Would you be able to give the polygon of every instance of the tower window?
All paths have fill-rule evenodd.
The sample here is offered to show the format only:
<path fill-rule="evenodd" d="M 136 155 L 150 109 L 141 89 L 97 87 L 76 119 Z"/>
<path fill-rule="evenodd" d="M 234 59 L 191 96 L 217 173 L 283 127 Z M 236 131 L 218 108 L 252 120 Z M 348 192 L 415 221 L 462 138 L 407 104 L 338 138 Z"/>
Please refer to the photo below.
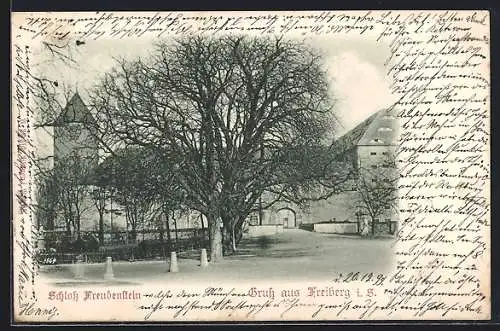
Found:
<path fill-rule="evenodd" d="M 376 155 L 376 152 L 370 152 L 370 155 Z"/>

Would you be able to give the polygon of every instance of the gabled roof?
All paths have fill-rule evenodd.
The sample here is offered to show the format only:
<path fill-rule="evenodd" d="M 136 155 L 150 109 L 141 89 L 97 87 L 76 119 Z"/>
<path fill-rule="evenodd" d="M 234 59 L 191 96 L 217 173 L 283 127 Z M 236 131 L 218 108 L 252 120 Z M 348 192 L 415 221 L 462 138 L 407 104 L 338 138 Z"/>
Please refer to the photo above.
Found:
<path fill-rule="evenodd" d="M 399 130 L 399 125 L 395 111 L 388 109 L 390 110 L 382 110 L 376 113 L 374 118 L 366 128 L 364 134 L 357 143 L 358 146 L 393 146 L 397 145 L 398 134 Z"/>
<path fill-rule="evenodd" d="M 373 114 L 334 142 L 332 147 L 336 154 L 341 155 L 348 151 L 349 151 L 358 146 L 389 146 L 397 144 L 397 134 L 399 127 L 397 122 L 397 118 L 393 111 L 384 109 Z"/>
<path fill-rule="evenodd" d="M 56 125 L 63 125 L 67 123 L 95 123 L 95 120 L 87 107 L 84 103 L 78 92 L 76 92 L 64 108 L 59 116 L 56 120 Z"/>

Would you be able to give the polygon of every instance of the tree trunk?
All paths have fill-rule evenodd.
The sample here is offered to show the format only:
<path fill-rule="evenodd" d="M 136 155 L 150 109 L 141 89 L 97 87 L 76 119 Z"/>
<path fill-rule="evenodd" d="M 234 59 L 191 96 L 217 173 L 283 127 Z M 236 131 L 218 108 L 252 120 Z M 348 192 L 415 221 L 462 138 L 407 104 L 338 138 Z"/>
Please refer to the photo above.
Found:
<path fill-rule="evenodd" d="M 160 241 L 161 243 L 163 247 L 164 237 L 164 229 L 163 220 L 160 215 L 159 224 L 159 228 L 158 226 L 159 234 Z"/>
<path fill-rule="evenodd" d="M 80 224 L 81 226 L 80 222 L 79 215 L 78 217 L 75 221 L 76 227 L 77 236 L 77 240 L 80 240 L 81 239 Z"/>
<path fill-rule="evenodd" d="M 172 211 L 172 217 L 174 222 L 175 238 L 176 252 L 179 248 L 179 241 L 178 236 L 177 219 L 175 217 L 175 211 Z"/>
<path fill-rule="evenodd" d="M 134 217 L 133 222 L 131 225 L 131 239 L 135 241 L 137 236 L 137 227 L 141 219 L 138 217 L 144 217 L 143 214 L 140 214 L 135 206 L 134 211 Z M 142 224 L 144 224 L 143 221 Z"/>
<path fill-rule="evenodd" d="M 228 255 L 232 254 L 231 235 L 231 231 L 229 227 L 231 225 L 224 225 L 222 229 L 222 237 L 223 253 L 224 255 Z"/>
<path fill-rule="evenodd" d="M 222 235 L 221 226 L 222 222 L 221 219 L 210 213 L 207 216 L 208 225 L 209 229 L 210 254 L 210 261 L 213 263 L 223 260 L 222 241 Z"/>
<path fill-rule="evenodd" d="M 74 217 L 75 216 L 71 216 L 70 221 L 71 226 L 70 235 L 70 241 L 73 241 L 75 238 L 76 229 Z"/>
<path fill-rule="evenodd" d="M 202 236 L 201 234 L 202 239 L 202 243 L 203 247 L 205 247 L 206 237 L 205 225 L 204 224 L 203 216 L 204 215 L 200 214 L 201 229 L 203 230 L 201 232 Z"/>
<path fill-rule="evenodd" d="M 56 218 L 55 213 L 56 212 L 50 212 L 48 218 L 47 216 L 46 230 L 54 230 L 55 218 Z"/>
<path fill-rule="evenodd" d="M 237 249 L 236 244 L 235 230 L 235 226 L 233 224 L 231 234 L 231 238 L 232 252 L 235 253 Z"/>
<path fill-rule="evenodd" d="M 167 252 L 165 251 L 164 238 L 164 231 L 165 233 L 164 224 L 164 220 L 161 214 L 159 217 L 158 223 L 159 221 L 159 227 L 160 241 L 162 257 L 163 257 L 165 260 L 167 256 Z"/>
<path fill-rule="evenodd" d="M 167 239 L 167 243 L 169 251 L 173 250 L 172 249 L 171 239 L 170 226 L 170 219 L 168 211 L 165 210 L 164 212 L 166 219 L 166 225 Z"/>
<path fill-rule="evenodd" d="M 66 238 L 67 236 L 68 240 L 70 240 L 71 234 L 71 222 L 70 220 L 66 220 L 65 225 L 66 223 Z"/>
<path fill-rule="evenodd" d="M 374 217 L 371 217 L 371 235 L 372 237 L 375 236 L 375 221 Z"/>
<path fill-rule="evenodd" d="M 205 228 L 204 223 L 203 216 L 204 215 L 200 214 L 200 217 L 201 227 L 203 231 Z"/>
<path fill-rule="evenodd" d="M 259 197 L 259 209 L 258 213 L 259 221 L 259 226 L 262 226 L 263 224 L 263 219 L 262 202 L 262 197 Z"/>
<path fill-rule="evenodd" d="M 231 220 L 231 216 L 225 213 L 221 213 L 221 221 L 223 225 L 222 239 L 223 249 L 223 253 L 228 253 L 233 252 L 232 245 L 232 235 L 231 226 L 232 228 Z"/>
<path fill-rule="evenodd" d="M 132 224 L 131 222 L 131 240 L 135 241 L 137 236 L 137 222 L 133 222 Z"/>
<path fill-rule="evenodd" d="M 237 246 L 241 240 L 243 236 L 243 228 L 245 224 L 246 220 L 246 219 L 248 215 L 243 216 L 242 214 L 239 219 L 234 228 L 235 245 Z"/>
<path fill-rule="evenodd" d="M 81 235 L 80 231 L 81 227 L 81 215 L 80 208 L 79 204 L 77 204 L 81 202 L 77 201 L 79 202 L 77 203 L 75 203 L 75 217 L 74 221 L 76 226 L 77 237 L 77 241 L 81 239 Z"/>
<path fill-rule="evenodd" d="M 99 233 L 98 235 L 99 243 L 101 246 L 104 245 L 104 216 L 102 211 L 100 209 L 99 214 Z"/>

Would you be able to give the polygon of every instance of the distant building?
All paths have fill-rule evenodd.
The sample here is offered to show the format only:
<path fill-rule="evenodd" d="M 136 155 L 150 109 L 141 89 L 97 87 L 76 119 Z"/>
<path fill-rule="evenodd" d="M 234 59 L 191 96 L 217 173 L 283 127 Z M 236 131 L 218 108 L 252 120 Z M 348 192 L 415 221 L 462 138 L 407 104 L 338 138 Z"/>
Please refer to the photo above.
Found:
<path fill-rule="evenodd" d="M 88 108 L 84 103 L 78 93 L 75 93 L 55 121 L 53 133 L 54 137 L 53 143 L 54 145 L 54 163 L 61 161 L 68 157 L 76 155 L 85 163 L 83 166 L 88 169 L 92 169 L 97 166 L 99 158 L 99 144 L 95 134 L 91 133 L 92 128 L 96 128 L 97 124 L 95 119 Z"/>
<path fill-rule="evenodd" d="M 393 158 L 397 145 L 398 133 L 399 127 L 396 116 L 392 110 L 382 110 L 375 113 L 334 142 L 334 149 L 339 158 L 347 162 L 351 162 L 355 169 L 366 170 L 384 166 Z"/>
<path fill-rule="evenodd" d="M 369 181 L 376 181 L 374 173 L 393 175 L 396 170 L 394 161 L 397 144 L 399 126 L 396 115 L 393 111 L 384 109 L 373 114 L 334 142 L 333 150 L 338 160 L 353 166 L 357 173 L 356 179 L 350 181 L 346 184 L 342 193 L 336 194 L 328 199 L 311 203 L 305 210 L 291 203 L 280 203 L 268 210 L 264 211 L 261 220 L 261 225 L 281 225 L 285 228 L 297 228 L 303 224 L 307 224 L 332 221 L 337 222 L 358 222 L 360 215 L 355 202 L 359 194 L 356 181 L 362 178 Z M 389 208 L 375 222 L 393 223 L 397 222 L 397 215 Z M 258 225 L 258 217 L 254 214 L 252 223 Z M 393 232 L 388 225 L 388 231 Z"/>

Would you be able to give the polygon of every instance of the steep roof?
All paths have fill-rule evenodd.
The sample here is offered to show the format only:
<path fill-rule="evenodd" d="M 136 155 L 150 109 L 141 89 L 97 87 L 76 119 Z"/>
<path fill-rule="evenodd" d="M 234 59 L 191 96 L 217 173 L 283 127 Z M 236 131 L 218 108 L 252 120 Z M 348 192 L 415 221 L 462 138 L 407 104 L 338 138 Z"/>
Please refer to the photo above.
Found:
<path fill-rule="evenodd" d="M 66 105 L 59 116 L 56 121 L 56 125 L 62 125 L 66 123 L 95 123 L 95 120 L 87 107 L 84 103 L 78 92 L 77 91 Z"/>
<path fill-rule="evenodd" d="M 391 110 L 383 109 L 373 114 L 334 142 L 332 146 L 336 153 L 340 155 L 352 149 L 357 146 L 389 146 L 397 144 L 397 135 L 399 127 L 395 113 Z"/>
<path fill-rule="evenodd" d="M 367 126 L 364 134 L 357 144 L 359 146 L 376 146 L 380 145 L 385 146 L 393 146 L 397 144 L 398 135 L 399 129 L 399 124 L 395 112 L 389 109 L 390 110 L 382 110 L 377 112 L 375 117 L 368 127 Z"/>

